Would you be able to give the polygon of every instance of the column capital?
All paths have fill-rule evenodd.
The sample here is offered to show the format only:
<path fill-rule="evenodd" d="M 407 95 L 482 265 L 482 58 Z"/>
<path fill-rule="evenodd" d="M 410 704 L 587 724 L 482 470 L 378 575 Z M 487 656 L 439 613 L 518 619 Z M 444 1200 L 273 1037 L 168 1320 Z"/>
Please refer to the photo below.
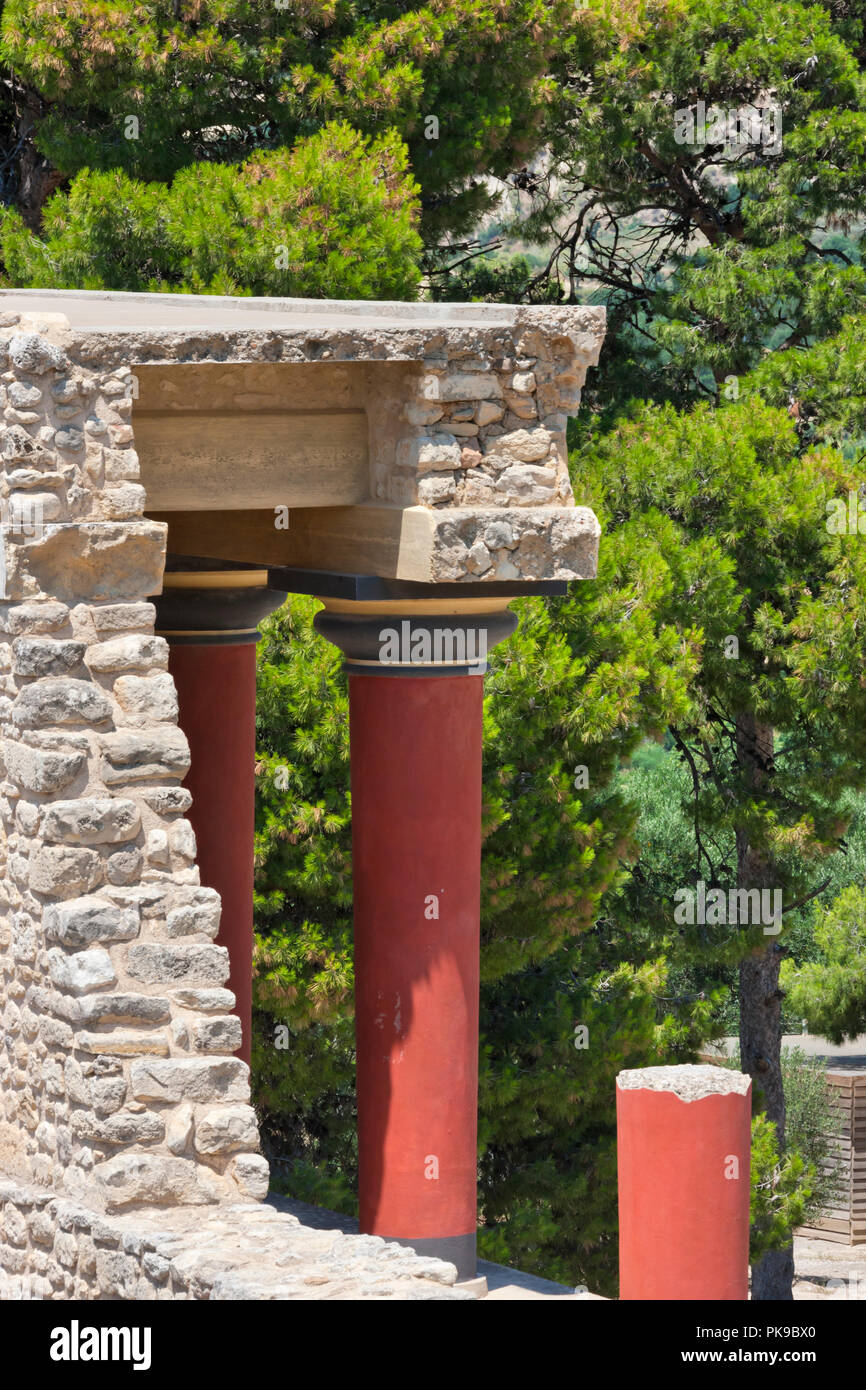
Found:
<path fill-rule="evenodd" d="M 489 649 L 508 638 L 518 625 L 518 616 L 509 609 L 509 597 L 474 596 L 445 598 L 362 600 L 323 598 L 324 609 L 313 619 L 316 630 L 345 654 L 344 670 L 355 675 L 391 676 L 484 675 Z"/>
<path fill-rule="evenodd" d="M 153 598 L 156 608 L 155 631 L 174 645 L 225 645 L 254 644 L 259 640 L 258 625 L 285 601 L 285 593 L 269 588 L 267 569 L 216 561 L 199 560 L 192 557 L 169 557 L 163 579 L 163 592 Z"/>

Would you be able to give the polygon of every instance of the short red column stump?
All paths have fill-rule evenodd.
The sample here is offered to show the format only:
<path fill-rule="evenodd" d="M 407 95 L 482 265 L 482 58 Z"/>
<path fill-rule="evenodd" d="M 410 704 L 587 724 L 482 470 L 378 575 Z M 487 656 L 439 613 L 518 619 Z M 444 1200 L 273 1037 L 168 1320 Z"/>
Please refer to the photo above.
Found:
<path fill-rule="evenodd" d="M 622 1071 L 617 1078 L 617 1137 L 620 1235 L 620 1300 L 745 1301 L 748 1297 L 750 1174 L 751 1078 L 723 1067 L 686 1065 Z"/>

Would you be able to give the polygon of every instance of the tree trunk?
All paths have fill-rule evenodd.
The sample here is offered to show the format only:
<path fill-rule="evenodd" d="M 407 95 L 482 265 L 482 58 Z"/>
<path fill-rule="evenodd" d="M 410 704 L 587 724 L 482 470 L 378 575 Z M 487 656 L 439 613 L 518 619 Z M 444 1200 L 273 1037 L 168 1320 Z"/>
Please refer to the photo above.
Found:
<path fill-rule="evenodd" d="M 45 202 L 65 180 L 65 175 L 56 169 L 38 152 L 34 140 L 38 117 L 42 112 L 43 104 L 39 98 L 25 89 L 17 98 L 17 139 L 20 149 L 17 166 L 17 185 L 14 202 L 28 228 L 38 234 L 42 227 L 42 212 Z"/>
<path fill-rule="evenodd" d="M 782 954 L 777 939 L 770 937 L 739 965 L 740 1033 L 741 1069 L 752 1077 L 754 1089 L 760 1093 L 767 1116 L 776 1124 L 780 1155 L 785 1145 L 785 1100 L 781 1069 L 781 996 L 778 984 Z M 751 715 L 737 717 L 737 760 L 747 786 L 758 796 L 773 775 L 774 728 Z M 793 1247 L 769 1252 L 752 1271 L 752 1300 L 792 1300 Z M 751 845 L 747 829 L 737 830 L 737 884 L 742 889 L 773 889 L 779 886 L 774 880 L 773 867 L 765 853 Z"/>

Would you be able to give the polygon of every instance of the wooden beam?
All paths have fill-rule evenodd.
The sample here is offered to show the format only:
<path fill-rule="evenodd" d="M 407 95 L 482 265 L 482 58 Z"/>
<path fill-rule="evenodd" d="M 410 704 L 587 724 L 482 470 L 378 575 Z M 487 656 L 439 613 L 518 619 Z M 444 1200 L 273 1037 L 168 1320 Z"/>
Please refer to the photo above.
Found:
<path fill-rule="evenodd" d="M 265 565 L 280 565 L 321 570 L 343 571 L 427 582 L 431 581 L 435 514 L 424 507 L 399 508 L 367 503 L 352 507 L 309 508 L 292 511 L 288 530 L 276 530 L 274 510 L 204 511 L 149 511 L 148 516 L 168 524 L 168 551 L 176 554 L 193 555 Z"/>

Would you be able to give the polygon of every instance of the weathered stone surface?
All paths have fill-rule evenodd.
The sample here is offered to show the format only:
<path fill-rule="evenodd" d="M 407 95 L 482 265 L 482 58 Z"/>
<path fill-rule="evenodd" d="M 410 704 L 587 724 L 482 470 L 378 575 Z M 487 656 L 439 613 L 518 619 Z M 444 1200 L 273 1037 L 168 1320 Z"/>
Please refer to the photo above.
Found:
<path fill-rule="evenodd" d="M 119 843 L 134 839 L 141 829 L 141 815 L 138 807 L 133 801 L 120 798 L 83 798 L 78 800 L 54 802 L 45 812 L 41 833 L 47 841 L 86 845 Z"/>
<path fill-rule="evenodd" d="M 228 954 L 225 948 L 209 945 L 171 946 L 147 943 L 139 943 L 129 949 L 127 966 L 128 972 L 132 977 L 146 983 L 162 984 L 185 981 L 205 984 L 222 984 L 229 975 Z"/>
<path fill-rule="evenodd" d="M 269 1165 L 262 1156 L 249 1153 L 237 1154 L 230 1164 L 229 1173 L 236 1183 L 242 1196 L 255 1201 L 263 1200 L 268 1191 L 270 1179 Z"/>
<path fill-rule="evenodd" d="M 48 677 L 22 689 L 13 704 L 12 719 L 18 725 L 26 728 L 50 725 L 65 725 L 102 724 L 111 717 L 111 704 L 104 692 L 89 682 L 79 680 Z"/>
<path fill-rule="evenodd" d="M 167 915 L 166 930 L 169 938 L 201 933 L 215 939 L 219 928 L 221 913 L 221 904 L 219 895 L 214 889 L 200 888 L 194 891 L 191 901 L 175 909 Z"/>
<path fill-rule="evenodd" d="M 103 673 L 124 672 L 153 667 L 168 668 L 168 644 L 163 637 L 135 634 L 117 637 L 90 647 L 87 653 L 87 664 L 92 671 Z"/>
<path fill-rule="evenodd" d="M 180 729 L 167 727 L 158 731 L 135 732 L 124 730 L 102 736 L 101 743 L 104 754 L 102 776 L 108 785 L 129 781 L 183 774 L 189 769 L 190 759 L 188 742 Z"/>
<path fill-rule="evenodd" d="M 201 1154 L 214 1154 L 240 1150 L 254 1150 L 258 1148 L 258 1130 L 255 1112 L 250 1105 L 225 1106 L 205 1112 L 198 1119 L 195 1126 L 195 1147 Z"/>
<path fill-rule="evenodd" d="M 85 896 L 46 908 L 44 922 L 46 935 L 70 947 L 84 947 L 96 942 L 128 941 L 137 937 L 140 929 L 138 913 L 132 908 L 120 909 L 98 897 Z"/>
<path fill-rule="evenodd" d="M 65 1298 L 137 1301 L 163 1298 L 226 1301 L 296 1300 L 363 1301 L 472 1300 L 472 1292 L 455 1286 L 455 1266 L 418 1255 L 406 1247 L 374 1237 L 343 1233 L 330 1213 L 331 1223 L 303 1224 L 284 1201 L 262 1206 L 237 1198 L 242 1184 L 261 1183 L 266 1164 L 254 1154 L 244 1166 L 241 1155 L 232 1197 L 213 1204 L 210 1191 L 197 1191 L 189 1204 L 174 1201 L 198 1169 L 203 1184 L 215 1185 L 211 1172 L 190 1160 L 163 1160 L 172 1166 L 159 1169 L 156 1154 L 116 1154 L 97 1165 L 97 1175 L 113 1209 L 105 1214 L 16 1183 L 0 1182 L 0 1299 Z M 92 1141 L 102 1146 L 159 1142 L 148 1137 L 158 1116 L 117 1115 L 109 1124 L 94 1123 Z M 161 1181 L 170 1192 L 171 1215 L 146 1199 Z M 52 1268 L 53 1284 L 38 1271 Z"/>
<path fill-rule="evenodd" d="M 217 1201 L 220 1194 L 216 1184 L 201 1166 L 187 1160 L 151 1155 L 123 1154 L 96 1165 L 94 1175 L 103 1187 L 109 1210 L 118 1210 L 134 1204 L 154 1203 L 174 1205 L 200 1205 Z"/>
<path fill-rule="evenodd" d="M 13 740 L 4 740 L 3 757 L 8 777 L 26 790 L 42 794 L 64 790 L 73 782 L 86 764 L 86 753 L 79 751 L 62 752 L 56 751 L 43 751 Z"/>
<path fill-rule="evenodd" d="M 204 1020 L 193 1025 L 190 1031 L 192 1043 L 196 1051 L 207 1052 L 234 1053 L 240 1049 L 242 1042 L 241 1020 L 233 1015 L 227 1015 L 222 1017 Z"/>
<path fill-rule="evenodd" d="M 103 948 L 96 948 L 70 955 L 57 948 L 52 948 L 47 955 L 50 977 L 59 988 L 68 990 L 75 994 L 82 994 L 116 984 L 117 978 L 109 955 Z"/>
<path fill-rule="evenodd" d="M 168 1021 L 171 1014 L 170 1001 L 163 997 L 141 994 L 102 994 L 77 1001 L 77 1018 L 84 1023 L 108 1023 L 138 1021 L 146 1023 L 159 1023 Z"/>
<path fill-rule="evenodd" d="M 28 879 L 29 885 L 35 893 L 52 894 L 61 899 L 69 899 L 89 892 L 101 882 L 103 877 L 103 862 L 97 851 L 86 849 L 79 849 L 63 846 L 42 846 L 31 859 Z"/>
<path fill-rule="evenodd" d="M 141 1059 L 131 1063 L 130 1078 L 132 1092 L 137 1100 L 210 1102 L 219 1101 L 249 1101 L 249 1072 L 246 1064 L 236 1058 L 166 1059 Z"/>
<path fill-rule="evenodd" d="M 236 1002 L 234 993 L 227 989 L 216 988 L 214 989 L 179 989 L 172 991 L 172 996 L 182 1007 L 203 1012 L 222 1012 L 233 1009 Z"/>
<path fill-rule="evenodd" d="M 11 635 L 44 633 L 58 630 L 67 622 L 69 611 L 67 605 L 48 599 L 8 607 L 0 620 L 0 627 Z"/>
<path fill-rule="evenodd" d="M 39 677 L 66 675 L 80 666 L 87 644 L 69 640 L 54 640 L 46 638 L 32 638 L 22 637 L 13 642 L 16 674 Z"/>
<path fill-rule="evenodd" d="M 167 1057 L 169 1053 L 169 1040 L 166 1034 L 159 1032 L 144 1032 L 138 1033 L 115 1029 L 99 1033 L 81 1032 L 77 1035 L 76 1045 L 81 1051 L 109 1056 L 138 1056 L 143 1054 Z"/>
<path fill-rule="evenodd" d="M 140 797 L 157 815 L 167 815 L 186 812 L 192 804 L 192 795 L 186 787 L 160 787 L 142 787 L 139 792 Z"/>
<path fill-rule="evenodd" d="M 176 721 L 178 717 L 178 702 L 173 680 L 169 673 L 159 673 L 148 676 L 135 676 L 125 675 L 118 678 L 114 686 L 114 693 L 123 710 L 128 723 L 145 724 L 156 722 Z"/>
<path fill-rule="evenodd" d="M 20 371 L 41 376 L 50 371 L 62 371 L 66 369 L 67 359 L 64 351 L 37 333 L 28 332 L 14 335 L 9 344 L 9 356 L 13 365 Z"/>
<path fill-rule="evenodd" d="M 147 1113 L 138 1114 L 118 1113 L 106 1119 L 98 1119 L 79 1112 L 72 1117 L 72 1130 L 80 1138 L 89 1139 L 101 1144 L 119 1145 L 133 1143 L 151 1143 L 160 1141 L 165 1136 L 165 1124 L 162 1117 Z"/>

